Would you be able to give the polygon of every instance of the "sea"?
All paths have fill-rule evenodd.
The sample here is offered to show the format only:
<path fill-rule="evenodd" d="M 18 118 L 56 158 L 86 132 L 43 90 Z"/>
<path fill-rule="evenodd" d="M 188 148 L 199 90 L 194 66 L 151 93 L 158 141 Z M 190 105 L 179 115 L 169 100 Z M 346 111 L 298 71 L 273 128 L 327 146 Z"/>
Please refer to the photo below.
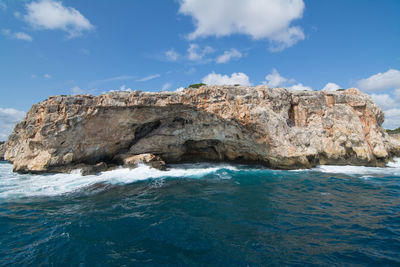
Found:
<path fill-rule="evenodd" d="M 288 171 L 276 170 L 253 166 L 203 163 L 170 165 L 166 171 L 160 171 L 141 164 L 137 169 L 120 169 L 89 176 L 81 176 L 79 170 L 66 174 L 37 175 L 12 173 L 12 165 L 5 162 L 0 162 L 0 266 L 376 266 L 400 266 L 400 159 L 396 159 L 385 168 L 346 166 L 320 166 L 313 169 Z"/>

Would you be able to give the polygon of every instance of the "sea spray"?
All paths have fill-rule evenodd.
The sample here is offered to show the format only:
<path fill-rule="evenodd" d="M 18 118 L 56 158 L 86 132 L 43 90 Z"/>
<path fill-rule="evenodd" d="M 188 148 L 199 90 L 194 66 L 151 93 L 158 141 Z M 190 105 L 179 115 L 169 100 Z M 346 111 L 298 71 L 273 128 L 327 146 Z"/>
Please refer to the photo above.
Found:
<path fill-rule="evenodd" d="M 220 172 L 219 176 L 226 179 L 228 176 L 226 170 L 235 171 L 238 168 L 228 165 L 219 165 L 187 164 L 177 165 L 165 171 L 161 171 L 150 167 L 141 163 L 136 169 L 121 168 L 111 171 L 104 172 L 94 175 L 82 176 L 79 170 L 75 170 L 68 174 L 20 174 L 12 172 L 12 165 L 4 163 L 0 165 L 0 199 L 5 199 L 36 196 L 54 196 L 74 192 L 93 185 L 102 183 L 105 184 L 127 184 L 148 179 L 156 179 L 169 177 L 172 178 L 201 178 L 209 174 Z"/>
<path fill-rule="evenodd" d="M 248 173 L 256 174 L 260 176 L 281 176 L 291 172 L 266 169 L 256 169 L 247 167 L 242 165 L 235 166 L 224 164 L 206 164 L 202 163 L 194 164 L 186 164 L 172 165 L 165 171 L 161 171 L 142 164 L 135 169 L 121 168 L 111 171 L 104 172 L 94 175 L 82 176 L 79 170 L 75 170 L 68 174 L 20 174 L 12 172 L 12 165 L 5 163 L 0 163 L 0 199 L 7 199 L 40 196 L 54 196 L 76 192 L 94 185 L 99 184 L 124 185 L 148 179 L 177 178 L 183 178 L 200 179 L 212 174 L 214 178 L 221 179 L 230 179 L 235 172 L 238 175 Z M 391 175 L 400 176 L 400 159 L 395 159 L 394 162 L 389 163 L 387 168 L 381 168 L 357 166 L 341 166 L 323 165 L 313 169 L 305 170 L 297 170 L 293 172 L 316 172 L 348 175 L 349 176 L 362 175 L 361 178 L 368 178 L 372 175 L 378 176 Z M 155 183 L 161 185 L 162 181 Z"/>

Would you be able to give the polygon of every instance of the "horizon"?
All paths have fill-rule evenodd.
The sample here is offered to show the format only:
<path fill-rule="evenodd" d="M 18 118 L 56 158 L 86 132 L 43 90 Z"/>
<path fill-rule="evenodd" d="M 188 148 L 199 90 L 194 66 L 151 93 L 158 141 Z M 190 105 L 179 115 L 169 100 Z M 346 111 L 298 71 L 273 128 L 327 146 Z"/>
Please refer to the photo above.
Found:
<path fill-rule="evenodd" d="M 400 126 L 400 31 L 399 23 L 400 2 L 395 0 L 377 1 L 295 1 L 255 0 L 234 3 L 228 0 L 206 0 L 199 2 L 192 0 L 166 1 L 135 1 L 117 2 L 97 1 L 95 5 L 91 2 L 72 0 L 59 1 L 49 0 L 22 1 L 0 0 L 0 45 L 1 49 L 0 76 L 0 86 L 3 94 L 0 100 L 0 140 L 5 140 L 17 121 L 22 119 L 33 104 L 40 102 L 52 95 L 75 94 L 91 94 L 96 95 L 113 90 L 173 91 L 191 84 L 203 82 L 209 85 L 218 84 L 266 85 L 270 87 L 282 87 L 291 90 L 332 90 L 355 87 L 370 95 L 374 101 L 385 113 L 385 128 L 394 129 Z"/>

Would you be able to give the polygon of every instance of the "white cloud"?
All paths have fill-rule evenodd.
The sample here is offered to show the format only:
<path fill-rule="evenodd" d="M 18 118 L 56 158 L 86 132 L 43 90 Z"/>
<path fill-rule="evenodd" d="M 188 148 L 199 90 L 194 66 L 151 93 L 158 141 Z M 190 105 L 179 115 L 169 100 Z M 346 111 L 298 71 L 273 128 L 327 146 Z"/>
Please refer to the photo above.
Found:
<path fill-rule="evenodd" d="M 179 57 L 179 54 L 173 49 L 171 49 L 165 52 L 165 57 L 166 55 L 167 60 L 172 61 L 177 61 Z"/>
<path fill-rule="evenodd" d="M 163 90 L 168 90 L 171 86 L 172 84 L 168 82 L 166 83 L 162 86 L 162 90 L 165 91 Z"/>
<path fill-rule="evenodd" d="M 90 50 L 85 48 L 82 48 L 79 50 L 80 52 L 81 53 L 88 56 L 90 55 Z"/>
<path fill-rule="evenodd" d="M 358 85 L 360 89 L 370 94 L 371 98 L 377 105 L 381 107 L 385 114 L 385 121 L 383 127 L 392 129 L 400 126 L 400 111 L 399 107 L 400 99 L 400 71 L 395 69 L 390 69 L 384 73 L 380 72 L 369 77 L 358 81 Z M 384 92 L 386 93 L 376 93 L 379 92 Z"/>
<path fill-rule="evenodd" d="M 2 10 L 6 10 L 7 9 L 7 5 L 2 1 L 0 1 L 0 9 Z"/>
<path fill-rule="evenodd" d="M 200 37 L 213 36 L 227 36 L 233 34 L 243 34 L 251 36 L 254 39 L 269 39 L 271 43 L 271 51 L 279 51 L 285 48 L 293 45 L 304 38 L 303 30 L 299 27 L 291 27 L 292 20 L 301 19 L 305 6 L 303 0 L 248 0 L 244 1 L 238 0 L 235 1 L 231 0 L 180 0 L 180 7 L 179 12 L 185 15 L 192 16 L 195 26 L 195 31 L 189 34 L 189 39 L 193 40 Z"/>
<path fill-rule="evenodd" d="M 383 127 L 387 129 L 395 129 L 399 127 L 400 127 L 400 108 L 392 108 L 394 109 L 390 109 L 384 112 L 385 114 L 385 122 L 383 123 Z"/>
<path fill-rule="evenodd" d="M 31 36 L 23 32 L 17 32 L 15 33 L 14 34 L 14 38 L 17 39 L 27 41 L 31 41 L 34 39 Z"/>
<path fill-rule="evenodd" d="M 121 87 L 120 85 L 120 91 L 131 92 L 132 92 L 132 89 L 127 87 L 126 85 L 122 85 Z"/>
<path fill-rule="evenodd" d="M 226 63 L 230 61 L 232 59 L 238 59 L 242 57 L 243 56 L 242 53 L 237 50 L 233 48 L 227 51 L 223 51 L 225 52 L 221 55 L 217 57 L 216 62 L 217 63 Z"/>
<path fill-rule="evenodd" d="M 50 79 L 51 77 L 51 75 L 49 74 L 44 74 L 43 77 L 47 79 Z"/>
<path fill-rule="evenodd" d="M 121 76 L 113 77 L 101 80 L 95 81 L 93 84 L 93 85 L 98 84 L 109 82 L 115 81 L 128 80 L 135 78 L 134 76 L 122 75 L 124 76 Z"/>
<path fill-rule="evenodd" d="M 11 30 L 9 29 L 2 29 L 1 31 L 4 36 L 10 36 L 11 34 Z"/>
<path fill-rule="evenodd" d="M 289 79 L 280 75 L 278 71 L 274 68 L 271 73 L 267 75 L 266 74 L 265 81 L 262 83 L 270 87 L 281 87 L 291 91 L 299 90 L 304 91 L 304 90 L 308 91 L 312 91 L 312 87 L 306 86 L 301 83 L 293 84 L 297 81 L 294 79 Z"/>
<path fill-rule="evenodd" d="M 288 82 L 293 81 L 291 80 L 289 81 L 288 79 L 280 75 L 278 71 L 275 69 L 273 69 L 271 73 L 267 75 L 266 75 L 264 84 L 265 84 L 270 87 L 282 87 Z"/>
<path fill-rule="evenodd" d="M 302 83 L 299 83 L 291 86 L 289 86 L 286 88 L 290 91 L 312 91 L 312 88 L 308 86 L 303 85 Z"/>
<path fill-rule="evenodd" d="M 193 61 L 197 61 L 201 60 L 207 55 L 214 52 L 214 50 L 212 47 L 208 46 L 206 46 L 202 49 L 200 48 L 198 44 L 190 44 L 188 49 L 187 50 L 188 55 L 188 59 Z"/>
<path fill-rule="evenodd" d="M 202 79 L 202 82 L 208 85 L 233 85 L 237 84 L 244 85 L 251 85 L 249 78 L 246 74 L 240 72 L 238 73 L 233 73 L 230 77 L 227 75 L 216 74 L 214 71 L 206 76 Z"/>
<path fill-rule="evenodd" d="M 296 44 L 298 41 L 306 39 L 302 29 L 299 27 L 292 27 L 290 28 L 289 28 L 285 31 L 278 34 L 277 35 L 270 38 L 271 42 L 269 49 L 272 52 L 278 52 L 283 50 Z"/>
<path fill-rule="evenodd" d="M 370 95 L 375 104 L 376 104 L 384 110 L 385 110 L 397 107 L 399 106 L 399 102 L 394 100 L 393 97 L 392 97 L 387 94 L 372 94 Z"/>
<path fill-rule="evenodd" d="M 400 89 L 398 89 L 393 91 L 393 96 L 392 96 L 388 94 L 372 94 L 370 95 L 373 101 L 384 110 L 392 109 L 395 108 L 399 107 L 400 99 Z"/>
<path fill-rule="evenodd" d="M 2 29 L 1 31 L 3 35 L 8 37 L 12 39 L 15 39 L 27 41 L 31 41 L 34 39 L 31 36 L 23 32 L 13 32 L 9 29 Z"/>
<path fill-rule="evenodd" d="M 17 123 L 22 120 L 25 116 L 25 112 L 21 111 L 11 108 L 0 108 L 0 126 L 1 124 L 0 131 L 0 140 L 5 140 L 9 137 L 8 136 L 12 131 L 16 123 Z"/>
<path fill-rule="evenodd" d="M 160 74 L 153 74 L 155 75 L 150 75 L 137 80 L 136 81 L 138 82 L 142 82 L 151 80 L 157 78 L 161 76 Z"/>
<path fill-rule="evenodd" d="M 388 90 L 386 89 L 400 88 L 400 71 L 395 69 L 390 69 L 386 72 L 382 73 L 381 72 L 371 76 L 365 79 L 358 81 L 358 85 L 361 90 L 368 92 L 374 92 Z"/>
<path fill-rule="evenodd" d="M 21 17 L 21 13 L 19 12 L 14 12 L 13 14 L 15 18 L 20 19 Z"/>
<path fill-rule="evenodd" d="M 33 28 L 43 30 L 60 30 L 64 31 L 68 33 L 68 38 L 72 38 L 80 36 L 85 31 L 89 31 L 94 29 L 94 26 L 90 23 L 88 19 L 83 16 L 80 12 L 75 9 L 71 7 L 67 7 L 63 6 L 62 2 L 57 1 L 53 0 L 39 0 L 41 1 L 33 2 L 26 4 L 27 13 L 24 18 Z"/>
<path fill-rule="evenodd" d="M 340 86 L 335 83 L 327 83 L 322 90 L 325 91 L 335 91 L 341 88 Z"/>
<path fill-rule="evenodd" d="M 71 89 L 72 93 L 75 94 L 83 94 L 84 92 L 84 90 L 76 86 L 72 88 Z"/>

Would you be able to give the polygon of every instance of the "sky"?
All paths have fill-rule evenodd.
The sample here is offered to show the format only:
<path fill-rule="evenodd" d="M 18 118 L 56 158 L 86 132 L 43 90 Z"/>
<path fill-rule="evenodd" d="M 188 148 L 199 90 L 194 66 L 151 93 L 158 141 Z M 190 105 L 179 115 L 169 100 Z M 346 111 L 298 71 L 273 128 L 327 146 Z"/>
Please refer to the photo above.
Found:
<path fill-rule="evenodd" d="M 386 119 L 384 127 L 393 129 L 400 126 L 400 1 L 396 0 L 312 0 L 130 0 L 102 0 L 90 1 L 68 0 L 40 0 L 28 1 L 0 0 L 0 140 L 5 140 L 17 121 L 22 119 L 31 106 L 53 95 L 72 94 L 99 94 L 113 90 L 173 91 L 194 83 L 259 85 L 263 84 L 273 87 L 284 87 L 290 90 L 332 90 L 355 87 L 368 94 L 384 110 Z"/>

